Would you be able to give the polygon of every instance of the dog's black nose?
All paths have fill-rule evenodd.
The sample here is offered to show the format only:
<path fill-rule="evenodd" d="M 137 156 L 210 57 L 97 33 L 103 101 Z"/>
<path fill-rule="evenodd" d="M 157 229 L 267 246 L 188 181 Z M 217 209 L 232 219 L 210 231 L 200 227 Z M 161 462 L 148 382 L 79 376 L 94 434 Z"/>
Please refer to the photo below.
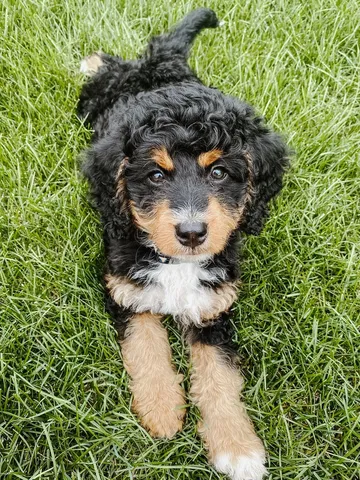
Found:
<path fill-rule="evenodd" d="M 207 234 L 207 227 L 206 223 L 194 222 L 179 223 L 175 228 L 177 238 L 182 245 L 194 248 L 204 242 Z"/>

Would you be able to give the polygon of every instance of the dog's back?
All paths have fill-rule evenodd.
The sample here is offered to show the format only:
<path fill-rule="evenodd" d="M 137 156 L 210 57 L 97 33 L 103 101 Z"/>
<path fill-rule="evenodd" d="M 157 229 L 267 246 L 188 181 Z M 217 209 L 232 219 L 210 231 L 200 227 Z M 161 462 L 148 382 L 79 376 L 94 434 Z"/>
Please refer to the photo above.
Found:
<path fill-rule="evenodd" d="M 203 28 L 216 28 L 219 24 L 218 19 L 212 9 L 200 8 L 187 15 L 178 25 L 175 29 L 166 34 L 153 37 L 149 43 L 145 52 L 137 61 L 125 61 L 118 57 L 96 52 L 82 61 L 81 71 L 91 78 L 83 87 L 78 104 L 78 117 L 85 119 L 95 131 L 95 138 L 101 136 L 107 127 L 114 105 L 121 108 L 121 101 L 125 106 L 129 98 L 141 92 L 147 91 L 171 84 L 177 84 L 185 81 L 200 82 L 196 75 L 187 64 L 187 60 L 192 43 Z"/>

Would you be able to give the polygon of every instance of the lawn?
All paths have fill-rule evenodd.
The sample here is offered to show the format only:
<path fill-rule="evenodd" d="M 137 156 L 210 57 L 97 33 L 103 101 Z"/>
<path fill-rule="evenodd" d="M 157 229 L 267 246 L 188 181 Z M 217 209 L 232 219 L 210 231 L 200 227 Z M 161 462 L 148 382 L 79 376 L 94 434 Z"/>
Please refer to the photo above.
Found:
<path fill-rule="evenodd" d="M 137 479 L 184 479 L 199 480 L 224 478 L 208 466 L 201 440 L 196 435 L 198 412 L 191 406 L 184 431 L 171 441 L 152 440 L 130 411 L 131 397 L 114 330 L 104 309 L 101 276 L 103 257 L 100 223 L 87 198 L 87 187 L 79 172 L 79 155 L 92 134 L 76 119 L 75 106 L 83 78 L 78 72 L 81 57 L 99 48 L 131 59 L 143 50 L 150 35 L 162 32 L 194 7 L 204 5 L 199 1 L 131 0 L 5 0 L 0 7 L 0 263 L 0 479 Z M 204 32 L 195 43 L 190 61 L 206 83 L 253 103 L 275 129 L 282 132 L 296 153 L 282 193 L 272 208 L 272 216 L 261 236 L 248 239 L 242 255 L 243 282 L 234 312 L 238 347 L 246 382 L 244 393 L 248 410 L 267 449 L 270 480 L 355 480 L 360 478 L 360 165 L 360 29 L 358 0 L 328 0 L 213 0 L 206 2 L 226 23 L 221 29 Z M 176 365 L 188 389 L 189 367 L 186 348 L 173 322 L 167 319 Z"/>

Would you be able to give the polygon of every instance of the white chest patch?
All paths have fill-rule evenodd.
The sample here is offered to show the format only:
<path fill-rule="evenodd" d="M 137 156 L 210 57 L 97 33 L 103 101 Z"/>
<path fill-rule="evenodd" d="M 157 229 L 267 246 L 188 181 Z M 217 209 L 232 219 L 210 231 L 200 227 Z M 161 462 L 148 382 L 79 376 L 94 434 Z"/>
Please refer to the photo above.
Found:
<path fill-rule="evenodd" d="M 146 285 L 137 295 L 133 295 L 131 301 L 131 305 L 137 312 L 149 311 L 156 313 L 174 316 L 183 323 L 187 324 L 190 323 L 200 324 L 203 313 L 213 310 L 214 294 L 213 289 L 201 285 L 200 281 L 213 281 L 219 279 L 224 280 L 224 271 L 220 268 L 208 270 L 195 263 L 180 263 L 178 264 L 159 264 L 155 269 L 138 271 L 132 277 L 134 280 L 139 279 L 146 279 Z"/>

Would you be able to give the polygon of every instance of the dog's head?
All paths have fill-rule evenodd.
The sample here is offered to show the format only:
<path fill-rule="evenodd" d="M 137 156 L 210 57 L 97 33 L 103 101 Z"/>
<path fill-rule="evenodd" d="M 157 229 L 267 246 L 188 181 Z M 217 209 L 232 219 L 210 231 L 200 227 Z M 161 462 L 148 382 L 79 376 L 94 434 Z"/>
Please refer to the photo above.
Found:
<path fill-rule="evenodd" d="M 129 111 L 129 117 L 123 119 L 122 131 L 117 131 L 95 145 L 88 166 L 103 164 L 111 175 L 111 188 L 104 187 L 109 180 L 102 180 L 103 192 L 109 191 L 112 214 L 120 220 L 121 216 L 142 232 L 145 241 L 166 256 L 197 259 L 209 257 L 222 252 L 234 231 L 239 230 L 258 235 L 268 214 L 268 202 L 281 189 L 283 172 L 287 164 L 287 150 L 281 139 L 275 134 L 270 132 L 254 114 L 251 107 L 230 97 L 225 97 L 218 91 L 198 86 L 168 89 L 165 93 L 153 92 L 143 95 Z"/>

